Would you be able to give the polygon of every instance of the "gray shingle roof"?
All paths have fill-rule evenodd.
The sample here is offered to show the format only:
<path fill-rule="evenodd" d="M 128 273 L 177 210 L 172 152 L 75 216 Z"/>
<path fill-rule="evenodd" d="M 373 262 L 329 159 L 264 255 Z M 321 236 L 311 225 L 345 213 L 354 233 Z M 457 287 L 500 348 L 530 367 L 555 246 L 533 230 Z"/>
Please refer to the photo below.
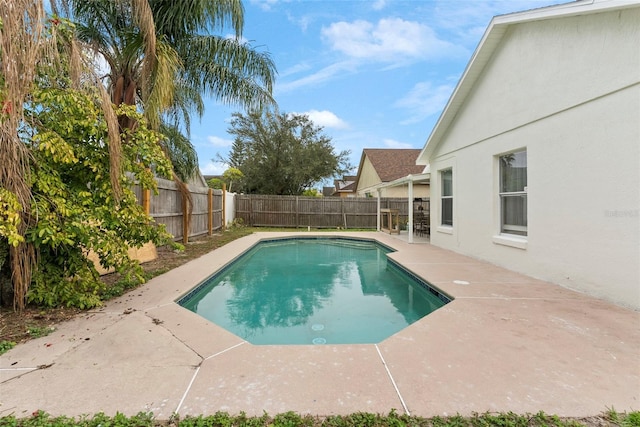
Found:
<path fill-rule="evenodd" d="M 406 176 L 410 174 L 419 174 L 423 172 L 424 165 L 416 165 L 416 160 L 422 149 L 363 149 L 363 155 L 367 157 L 376 171 L 382 182 L 389 182 Z"/>

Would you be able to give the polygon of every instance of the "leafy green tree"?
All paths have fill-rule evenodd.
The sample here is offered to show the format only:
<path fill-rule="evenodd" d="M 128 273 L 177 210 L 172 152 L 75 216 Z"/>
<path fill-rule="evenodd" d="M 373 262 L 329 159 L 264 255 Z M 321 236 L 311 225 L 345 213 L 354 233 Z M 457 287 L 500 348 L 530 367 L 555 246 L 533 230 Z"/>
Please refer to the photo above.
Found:
<path fill-rule="evenodd" d="M 231 191 L 232 186 L 234 182 L 239 182 L 244 176 L 241 171 L 235 168 L 228 168 L 223 174 L 221 178 L 212 178 L 207 181 L 207 185 L 211 188 L 217 189 L 221 189 L 226 186 L 227 191 Z"/>
<path fill-rule="evenodd" d="M 208 180 L 207 179 L 207 183 L 208 187 L 215 189 L 222 189 L 224 182 L 222 179 L 218 178 L 212 178 Z"/>
<path fill-rule="evenodd" d="M 24 239 L 35 247 L 39 261 L 34 276 L 34 281 L 27 294 L 28 301 L 47 306 L 67 305 L 83 308 L 99 305 L 101 292 L 104 287 L 92 262 L 87 259 L 87 251 L 94 251 L 103 267 L 114 267 L 123 274 L 132 274 L 142 280 L 140 267 L 127 256 L 128 247 L 139 247 L 149 241 L 162 245 L 169 243 L 172 238 L 144 212 L 131 188 L 136 181 L 144 188 L 156 189 L 157 183 L 150 167 L 158 174 L 166 176 L 171 172 L 172 165 L 159 146 L 160 134 L 147 128 L 145 120 L 130 106 L 121 106 L 117 112 L 121 117 L 126 116 L 137 122 L 136 129 L 126 131 L 127 144 L 123 144 L 121 156 L 124 170 L 129 173 L 119 175 L 122 193 L 117 202 L 110 179 L 109 168 L 108 127 L 103 115 L 98 97 L 66 88 L 46 88 L 34 90 L 31 100 L 25 107 L 27 119 L 22 133 L 30 136 L 23 141 L 32 154 L 31 168 L 32 198 L 30 212 L 38 212 L 38 218 L 27 230 Z"/>
<path fill-rule="evenodd" d="M 315 188 L 311 188 L 303 191 L 302 195 L 304 196 L 315 197 L 322 197 L 322 194 Z"/>
<path fill-rule="evenodd" d="M 234 113 L 228 132 L 235 136 L 229 159 L 222 159 L 232 167 L 240 170 L 244 176 L 241 191 L 258 194 L 299 195 L 306 189 L 310 188 L 328 178 L 345 174 L 352 168 L 348 161 L 349 150 L 336 153 L 329 137 L 323 134 L 323 128 L 316 125 L 305 115 L 266 112 Z"/>
<path fill-rule="evenodd" d="M 231 167 L 224 172 L 223 175 L 224 182 L 228 184 L 227 190 L 230 192 L 232 191 L 232 186 L 234 182 L 239 182 L 244 178 L 244 174 L 238 168 Z"/>

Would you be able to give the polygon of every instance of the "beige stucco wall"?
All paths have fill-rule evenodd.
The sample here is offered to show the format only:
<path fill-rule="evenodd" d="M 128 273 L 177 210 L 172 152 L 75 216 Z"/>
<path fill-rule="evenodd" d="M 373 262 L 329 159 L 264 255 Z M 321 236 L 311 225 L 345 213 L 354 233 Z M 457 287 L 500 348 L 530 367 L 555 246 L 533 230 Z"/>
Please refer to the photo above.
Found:
<path fill-rule="evenodd" d="M 404 198 L 408 197 L 408 188 L 406 185 L 386 188 L 381 189 L 381 197 L 399 197 Z M 429 185 L 422 185 L 414 184 L 413 189 L 413 197 L 416 198 L 418 197 L 427 198 L 430 196 Z M 375 191 L 372 195 L 376 196 Z"/>
<path fill-rule="evenodd" d="M 371 192 L 374 194 L 376 193 L 370 189 L 374 186 L 382 182 L 371 163 L 367 156 L 365 157 L 360 171 L 359 172 L 359 177 L 357 185 L 356 192 L 358 196 L 366 196 L 366 192 Z"/>
<path fill-rule="evenodd" d="M 157 259 L 157 251 L 156 247 L 151 241 L 138 248 L 128 248 L 128 254 L 131 259 L 136 260 L 141 263 L 148 262 Z M 100 263 L 98 255 L 95 252 L 91 251 L 87 254 L 87 258 L 92 261 L 96 269 L 100 275 L 103 275 L 114 272 L 115 268 L 105 269 Z"/>
<path fill-rule="evenodd" d="M 616 12 L 522 24 L 510 30 L 441 143 L 431 156 L 431 191 L 432 243 L 629 307 L 640 309 L 640 56 L 639 8 Z M 528 168 L 528 237 L 511 239 L 499 234 L 498 154 L 526 147 Z M 440 227 L 440 169 L 453 168 L 454 190 L 454 224 L 452 228 Z"/>

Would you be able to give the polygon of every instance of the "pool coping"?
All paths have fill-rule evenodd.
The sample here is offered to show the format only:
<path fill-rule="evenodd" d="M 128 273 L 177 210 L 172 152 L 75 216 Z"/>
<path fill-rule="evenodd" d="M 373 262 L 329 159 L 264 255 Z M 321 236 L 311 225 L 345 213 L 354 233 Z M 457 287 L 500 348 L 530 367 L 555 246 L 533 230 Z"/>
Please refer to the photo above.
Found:
<path fill-rule="evenodd" d="M 412 245 L 379 232 L 340 232 L 336 235 L 372 238 L 397 250 L 388 256 L 454 298 L 450 303 L 378 344 L 306 346 L 254 346 L 176 304 L 176 299 L 259 239 L 293 234 L 262 232 L 237 240 L 152 280 L 148 284 L 58 327 L 51 335 L 21 344 L 0 357 L 0 416 L 12 413 L 18 416 L 40 409 L 55 415 L 77 416 L 95 412 L 133 414 L 150 411 L 161 420 L 176 414 L 185 415 L 212 414 L 219 410 L 250 415 L 273 414 L 289 411 L 319 415 L 344 414 L 363 411 L 378 413 L 398 412 L 426 416 L 508 411 L 519 413 L 545 412 L 562 416 L 592 416 L 611 408 L 626 411 L 640 409 L 640 313 L 430 245 Z M 293 233 L 309 237 L 309 232 Z"/>

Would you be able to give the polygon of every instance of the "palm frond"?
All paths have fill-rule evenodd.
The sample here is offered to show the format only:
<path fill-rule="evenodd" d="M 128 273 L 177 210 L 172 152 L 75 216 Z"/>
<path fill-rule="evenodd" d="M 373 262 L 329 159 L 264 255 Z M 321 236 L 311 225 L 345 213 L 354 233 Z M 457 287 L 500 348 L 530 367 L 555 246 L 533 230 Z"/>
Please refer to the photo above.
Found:
<path fill-rule="evenodd" d="M 101 99 L 101 106 L 106 120 L 109 140 L 110 180 L 114 195 L 114 198 L 117 204 L 122 196 L 122 189 L 120 183 L 120 177 L 122 173 L 122 148 L 119 128 L 118 125 L 118 119 L 111 102 L 111 98 L 104 86 L 98 83 Z"/>
<path fill-rule="evenodd" d="M 17 232 L 24 237 L 30 218 L 30 200 L 32 196 L 29 181 L 29 152 L 18 135 L 18 128 L 24 117 L 23 106 L 37 74 L 37 64 L 41 61 L 48 61 L 55 57 L 54 48 L 44 34 L 45 13 L 42 2 L 37 0 L 15 0 L 8 6 L 5 1 L 0 9 L 0 50 L 2 57 L 0 61 L 2 120 L 0 120 L 0 187 L 11 193 L 22 207 Z M 12 279 L 14 294 L 14 309 L 23 310 L 35 263 L 35 255 L 33 245 L 22 242 L 10 248 Z"/>
<path fill-rule="evenodd" d="M 244 10 L 241 0 L 219 0 L 215 1 L 205 0 L 149 0 L 155 19 L 157 32 L 166 36 L 171 43 L 177 42 L 194 34 L 201 34 L 210 31 L 219 31 L 230 25 L 233 29 L 236 37 L 241 38 L 244 24 Z"/>
<path fill-rule="evenodd" d="M 196 36 L 191 37 L 177 48 L 184 60 L 186 77 L 191 85 L 204 93 L 210 94 L 225 104 L 236 104 L 251 109 L 276 104 L 271 95 L 276 73 L 276 67 L 269 54 L 255 50 L 248 43 L 241 43 L 234 39 L 227 39 L 216 36 Z"/>
<path fill-rule="evenodd" d="M 175 82 L 175 77 L 182 68 L 182 63 L 177 53 L 169 44 L 159 40 L 156 45 L 157 63 L 152 76 L 152 86 L 147 99 L 143 99 L 145 115 L 152 129 L 159 129 L 161 114 L 174 104 Z"/>
<path fill-rule="evenodd" d="M 142 63 L 140 80 L 139 85 L 141 87 L 143 100 L 149 97 L 152 89 L 152 75 L 156 68 L 157 60 L 157 48 L 156 31 L 153 14 L 149 4 L 148 0 L 131 0 L 133 21 L 136 25 L 144 42 L 144 54 L 142 57 Z"/>
<path fill-rule="evenodd" d="M 182 181 L 187 181 L 194 176 L 198 168 L 198 161 L 197 154 L 194 147 L 188 138 L 180 132 L 179 128 L 165 123 L 160 126 L 160 131 L 165 137 L 161 142 L 163 149 L 170 159 L 173 165 L 175 172 Z"/>
<path fill-rule="evenodd" d="M 209 1 L 204 1 L 208 14 L 212 18 L 209 22 L 214 29 L 222 29 L 226 23 L 230 23 L 234 28 L 237 38 L 241 37 L 244 24 L 244 9 L 241 0 L 221 0 L 213 2 Z"/>
<path fill-rule="evenodd" d="M 186 84 L 183 79 L 177 79 L 175 83 L 174 102 L 172 106 L 166 111 L 165 116 L 167 123 L 177 126 L 181 125 L 184 129 L 188 137 L 190 136 L 191 114 L 194 113 L 200 118 L 204 115 L 205 107 L 201 92 Z"/>

